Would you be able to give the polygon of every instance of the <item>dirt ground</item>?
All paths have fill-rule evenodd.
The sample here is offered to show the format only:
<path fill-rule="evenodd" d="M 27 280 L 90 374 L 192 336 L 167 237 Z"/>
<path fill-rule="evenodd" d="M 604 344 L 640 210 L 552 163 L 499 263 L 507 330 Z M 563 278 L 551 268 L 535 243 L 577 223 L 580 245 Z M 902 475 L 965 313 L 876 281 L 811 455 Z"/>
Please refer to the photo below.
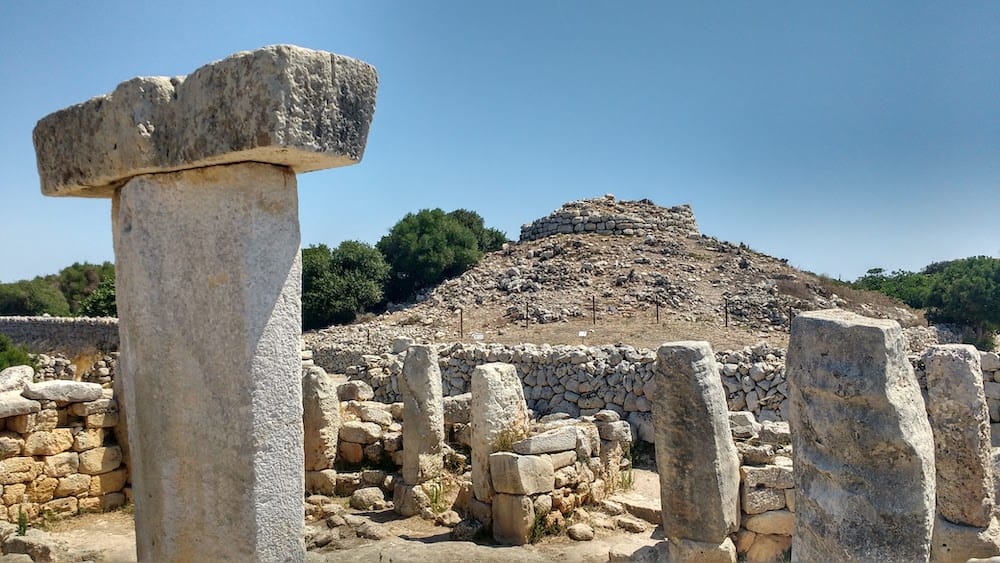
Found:
<path fill-rule="evenodd" d="M 612 531 L 596 528 L 595 540 L 577 543 L 564 536 L 547 538 L 535 544 L 521 547 L 494 546 L 449 540 L 450 529 L 414 517 L 403 519 L 390 512 L 369 513 L 373 521 L 380 522 L 389 536 L 382 540 L 370 540 L 361 545 L 345 550 L 308 553 L 307 562 L 395 562 L 454 561 L 510 563 L 514 561 L 595 562 L 606 562 L 611 548 L 633 552 L 645 546 L 654 545 L 663 538 L 662 529 L 651 525 L 643 533 L 629 533 L 618 530 Z M 99 563 L 130 563 L 136 561 L 134 524 L 131 512 L 123 510 L 100 514 L 88 514 L 48 524 L 44 528 L 54 536 L 66 542 L 74 552 L 87 554 Z M 630 491 L 616 495 L 615 500 L 636 499 L 659 504 L 659 477 L 652 471 L 637 469 L 634 473 L 636 482 Z"/>

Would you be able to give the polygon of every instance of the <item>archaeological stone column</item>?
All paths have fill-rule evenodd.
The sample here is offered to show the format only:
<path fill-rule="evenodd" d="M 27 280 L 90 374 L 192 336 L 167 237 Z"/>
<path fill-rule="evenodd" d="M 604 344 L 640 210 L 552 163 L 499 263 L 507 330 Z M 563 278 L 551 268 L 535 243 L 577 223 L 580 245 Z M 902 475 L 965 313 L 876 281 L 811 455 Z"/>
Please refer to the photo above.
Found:
<path fill-rule="evenodd" d="M 935 474 L 933 438 L 916 378 L 906 355 L 907 346 L 900 326 L 895 321 L 872 319 L 838 309 L 800 314 L 792 323 L 786 367 L 790 393 L 790 425 L 793 448 L 795 493 L 795 521 L 792 552 L 792 561 L 928 561 L 935 508 Z"/>
<path fill-rule="evenodd" d="M 994 478 L 991 454 L 990 421 L 983 383 L 979 351 L 970 345 L 937 345 L 928 349 L 924 356 L 928 390 L 927 411 L 934 437 L 935 448 L 937 517 L 932 538 L 931 561 L 944 563 L 963 562 L 972 558 L 985 558 L 1000 555 L 1000 526 L 995 518 Z"/>
<path fill-rule="evenodd" d="M 654 373 L 657 391 L 652 406 L 657 465 L 660 482 L 663 528 L 669 541 L 668 550 L 671 560 L 727 563 L 736 561 L 736 548 L 729 536 L 739 529 L 739 459 L 731 433 L 726 399 L 714 353 L 708 342 L 675 342 L 662 345 L 658 350 Z"/>
<path fill-rule="evenodd" d="M 444 437 L 444 410 L 441 375 L 436 349 L 426 345 L 412 345 L 407 350 L 399 383 L 403 407 L 403 446 L 402 483 L 397 483 L 394 488 L 394 502 L 396 511 L 405 516 L 410 516 L 420 511 L 423 497 L 427 493 L 420 486 L 439 477 L 443 469 Z"/>
<path fill-rule="evenodd" d="M 111 197 L 121 352 L 119 371 L 130 444 L 138 556 L 141 561 L 303 561 L 303 404 L 299 346 L 300 322 L 300 263 L 296 173 L 353 164 L 361 160 L 374 107 L 377 79 L 373 67 L 354 59 L 292 46 L 272 46 L 213 62 L 184 77 L 134 78 L 119 85 L 113 92 L 51 114 L 40 121 L 33 132 L 43 194 L 54 196 Z"/>

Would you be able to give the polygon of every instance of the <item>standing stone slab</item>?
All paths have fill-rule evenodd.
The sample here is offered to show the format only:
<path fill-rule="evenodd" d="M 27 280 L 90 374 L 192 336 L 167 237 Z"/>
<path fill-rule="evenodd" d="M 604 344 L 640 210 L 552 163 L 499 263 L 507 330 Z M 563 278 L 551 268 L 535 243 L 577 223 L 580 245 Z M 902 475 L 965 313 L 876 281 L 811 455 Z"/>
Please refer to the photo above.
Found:
<path fill-rule="evenodd" d="M 491 484 L 489 457 L 499 439 L 506 438 L 513 443 L 524 437 L 527 430 L 528 416 L 521 381 L 513 365 L 501 363 L 488 363 L 475 367 L 471 377 L 472 409 L 472 481 L 475 498 L 483 502 L 490 502 L 495 494 Z"/>
<path fill-rule="evenodd" d="M 916 378 L 906 356 L 907 346 L 900 327 L 895 321 L 870 319 L 842 310 L 802 313 L 793 321 L 787 360 L 796 493 L 793 561 L 926 561 L 930 554 L 930 541 L 935 509 L 935 475 L 933 438 Z"/>
<path fill-rule="evenodd" d="M 991 459 L 989 416 L 983 386 L 979 351 L 968 345 L 938 345 L 930 348 L 924 357 L 926 368 L 928 392 L 927 409 L 934 436 L 936 459 L 937 512 L 944 518 L 955 524 L 984 528 L 990 525 L 994 504 L 993 475 Z"/>
<path fill-rule="evenodd" d="M 147 561 L 303 561 L 303 411 L 299 348 L 300 320 L 300 264 L 295 173 L 356 163 L 361 159 L 374 107 L 377 80 L 373 67 L 350 58 L 285 45 L 241 53 L 203 67 L 185 77 L 131 79 L 113 92 L 54 113 L 40 120 L 33 133 L 42 193 L 112 198 L 121 357 L 116 386 L 129 437 L 139 560 Z"/>
<path fill-rule="evenodd" d="M 340 426 L 340 405 L 335 382 L 321 370 L 310 370 L 302 377 L 303 403 L 304 457 L 306 471 L 321 471 L 332 468 L 336 457 Z"/>
<path fill-rule="evenodd" d="M 299 358 L 300 310 L 300 267 L 295 177 L 286 167 L 249 163 L 132 178 L 114 200 L 113 226 L 116 255 L 116 285 L 126 405 L 142 405 L 129 411 L 128 422 L 139 560 L 155 561 L 235 559 L 281 561 L 290 553 L 302 552 L 303 468 L 301 367 Z M 153 428 L 158 439 L 135 439 L 149 434 Z"/>
<path fill-rule="evenodd" d="M 714 549 L 739 528 L 739 460 L 731 435 L 726 398 L 713 352 L 708 342 L 676 342 L 662 345 L 658 350 L 654 373 L 657 383 L 657 392 L 652 402 L 657 464 L 659 473 L 664 532 L 674 545 L 686 540 L 708 544 Z"/>
<path fill-rule="evenodd" d="M 403 404 L 403 461 L 402 474 L 406 484 L 417 485 L 440 476 L 443 467 L 444 427 L 444 412 L 441 375 L 436 349 L 426 345 L 416 345 L 410 347 L 403 365 L 403 373 L 399 381 Z"/>

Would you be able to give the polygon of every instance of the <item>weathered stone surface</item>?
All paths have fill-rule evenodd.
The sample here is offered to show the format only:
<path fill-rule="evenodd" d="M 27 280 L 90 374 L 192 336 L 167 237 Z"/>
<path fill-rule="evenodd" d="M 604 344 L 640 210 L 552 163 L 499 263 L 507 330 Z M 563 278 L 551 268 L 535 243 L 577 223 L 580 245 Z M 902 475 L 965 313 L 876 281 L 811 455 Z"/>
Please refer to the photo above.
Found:
<path fill-rule="evenodd" d="M 84 429 L 75 429 L 73 435 L 73 451 L 85 451 L 103 445 L 106 431 L 102 428 L 90 428 Z"/>
<path fill-rule="evenodd" d="M 68 558 L 68 548 L 65 542 L 56 538 L 45 532 L 30 527 L 25 536 L 13 535 L 8 537 L 3 543 L 3 554 L 25 554 L 30 556 L 32 561 L 38 562 L 55 563 Z"/>
<path fill-rule="evenodd" d="M 404 405 L 403 452 L 402 473 L 405 483 L 414 485 L 439 477 L 443 469 L 444 427 L 444 408 L 442 400 L 442 384 L 437 352 L 429 345 L 412 345 L 408 350 L 399 384 Z"/>
<path fill-rule="evenodd" d="M 653 402 L 653 415 L 656 432 L 656 455 L 660 481 L 663 527 L 667 536 L 673 543 L 688 539 L 717 546 L 739 527 L 739 461 L 732 441 L 726 398 L 713 352 L 708 342 L 677 342 L 660 346 L 654 373 L 659 387 Z"/>
<path fill-rule="evenodd" d="M 529 542 L 535 519 L 533 504 L 530 497 L 523 495 L 498 494 L 493 495 L 492 514 L 492 526 L 494 539 L 501 544 L 510 545 L 523 545 Z"/>
<path fill-rule="evenodd" d="M 60 380 L 53 380 L 34 383 L 29 383 L 21 393 L 26 398 L 36 400 L 46 400 L 64 402 L 78 402 L 93 401 L 102 398 L 102 389 L 99 384 L 94 383 Z"/>
<path fill-rule="evenodd" d="M 394 484 L 393 497 L 394 508 L 396 512 L 405 517 L 421 514 L 423 510 L 430 507 L 431 503 L 430 497 L 424 489 L 422 485 L 409 485 L 403 482 L 398 482 Z"/>
<path fill-rule="evenodd" d="M 583 523 L 579 523 L 571 525 L 567 529 L 567 536 L 574 541 L 590 541 L 594 539 L 595 535 L 594 529 L 590 525 Z"/>
<path fill-rule="evenodd" d="M 773 510 L 778 510 L 786 507 L 784 491 L 779 489 L 750 487 L 745 484 L 742 488 L 741 503 L 742 511 L 747 514 L 753 515 Z"/>
<path fill-rule="evenodd" d="M 51 477 L 64 477 L 71 474 L 77 473 L 79 466 L 79 457 L 77 453 L 73 452 L 64 452 L 44 458 L 44 470 L 45 474 Z"/>
<path fill-rule="evenodd" d="M 112 398 L 103 397 L 92 401 L 71 404 L 69 409 L 72 414 L 76 416 L 86 416 L 111 412 L 116 412 L 118 408 L 117 402 Z"/>
<path fill-rule="evenodd" d="M 472 397 L 471 392 L 458 395 L 449 396 L 443 398 L 444 410 L 444 420 L 446 424 L 454 424 L 456 423 L 467 424 L 471 422 L 471 415 Z"/>
<path fill-rule="evenodd" d="M 58 497 L 73 496 L 89 491 L 92 476 L 83 474 L 73 474 L 59 479 L 54 495 Z"/>
<path fill-rule="evenodd" d="M 779 489 L 788 489 L 794 487 L 794 474 L 792 464 L 770 464 L 762 466 L 740 466 L 741 479 L 746 486 L 751 487 L 756 487 L 760 486 Z M 778 457 L 777 460 L 787 460 L 787 458 Z"/>
<path fill-rule="evenodd" d="M 17 432 L 3 431 L 0 434 L 0 459 L 21 455 L 24 444 L 24 440 Z"/>
<path fill-rule="evenodd" d="M 90 475 L 97 475 L 111 471 L 118 468 L 121 463 L 123 458 L 121 449 L 117 446 L 112 446 L 108 447 L 99 447 L 79 453 L 79 472 Z"/>
<path fill-rule="evenodd" d="M 753 413 L 748 411 L 738 411 L 729 413 L 730 426 L 734 437 L 747 439 L 756 436 L 761 428 L 761 424 L 758 423 Z"/>
<path fill-rule="evenodd" d="M 653 561 L 673 561 L 689 563 L 735 563 L 737 559 L 736 548 L 731 539 L 727 537 L 719 544 L 683 539 L 677 541 L 669 540 L 666 559 L 657 558 Z"/>
<path fill-rule="evenodd" d="M 185 77 L 136 77 L 119 85 L 113 92 L 54 113 L 39 121 L 33 134 L 43 194 L 109 197 L 114 189 L 136 175 L 168 172 L 232 163 L 257 162 L 287 167 L 298 173 L 353 164 L 361 160 L 373 111 L 378 80 L 374 69 L 362 61 L 284 44 L 240 53 L 202 67 Z"/>
<path fill-rule="evenodd" d="M 374 398 L 374 392 L 368 383 L 361 381 L 349 381 L 338 385 L 337 392 L 341 401 L 350 401 L 354 400 L 363 401 L 367 401 Z"/>
<path fill-rule="evenodd" d="M 773 510 L 758 514 L 750 515 L 743 524 L 745 528 L 756 533 L 761 534 L 781 535 L 792 536 L 795 519 L 794 514 L 786 510 Z"/>
<path fill-rule="evenodd" d="M 767 563 L 787 561 L 786 554 L 792 547 L 792 537 L 787 535 L 777 535 L 757 534 L 753 543 L 747 551 L 746 561 L 749 563 Z"/>
<path fill-rule="evenodd" d="M 515 443 L 513 447 L 513 452 L 524 455 L 534 455 L 546 453 L 561 452 L 569 450 L 575 450 L 577 443 L 577 429 L 572 426 L 565 426 L 537 434 Z"/>
<path fill-rule="evenodd" d="M 34 370 L 31 366 L 21 365 L 8 367 L 0 371 L 0 393 L 11 391 L 21 392 L 26 385 L 32 382 L 34 377 Z"/>
<path fill-rule="evenodd" d="M 39 431 L 29 434 L 25 440 L 23 451 L 27 455 L 52 455 L 60 453 L 70 449 L 74 441 L 71 429 L 67 428 L 58 428 L 51 431 Z"/>
<path fill-rule="evenodd" d="M 360 444 L 372 444 L 378 441 L 382 435 L 382 430 L 381 426 L 375 423 L 358 421 L 346 421 L 340 426 L 339 436 L 342 441 Z"/>
<path fill-rule="evenodd" d="M 524 456 L 508 452 L 498 452 L 489 455 L 490 473 L 493 488 L 496 492 L 508 494 L 527 495 L 550 492 L 554 487 L 554 470 L 550 461 L 540 456 Z"/>
<path fill-rule="evenodd" d="M 995 519 L 991 520 L 989 527 L 978 527 L 957 525 L 946 520 L 940 514 L 936 517 L 932 539 L 930 563 L 963 563 L 974 558 L 984 558 L 1000 556 L 1000 523 Z"/>
<path fill-rule="evenodd" d="M 41 410 L 41 406 L 39 402 L 34 400 L 28 399 L 22 396 L 20 391 L 7 391 L 0 394 L 0 418 L 4 418 L 33 413 L 37 413 Z"/>
<path fill-rule="evenodd" d="M 356 490 L 352 495 L 349 502 L 351 507 L 360 510 L 371 510 L 376 503 L 385 502 L 384 492 L 378 487 L 367 487 Z"/>
<path fill-rule="evenodd" d="M 513 365 L 500 363 L 487 363 L 474 369 L 471 378 L 472 408 L 472 470 L 473 492 L 479 501 L 489 502 L 494 494 L 491 483 L 489 457 L 498 441 L 506 439 L 512 443 L 520 440 L 527 431 L 528 415 L 521 382 Z"/>
<path fill-rule="evenodd" d="M 127 473 L 123 468 L 109 472 L 92 476 L 89 488 L 89 495 L 93 497 L 101 496 L 121 491 L 126 482 Z"/>
<path fill-rule="evenodd" d="M 895 321 L 870 319 L 841 310 L 802 313 L 793 320 L 787 360 L 796 493 L 793 561 L 846 560 L 918 561 L 928 558 L 935 503 L 935 484 L 933 439 L 916 378 L 906 356 L 907 346 L 900 327 Z"/>
<path fill-rule="evenodd" d="M 632 442 L 632 432 L 630 424 L 625 421 L 615 421 L 617 422 L 602 423 L 597 426 L 600 438 L 603 440 L 628 442 Z"/>
<path fill-rule="evenodd" d="M 994 478 L 991 457 L 989 414 L 983 389 L 980 353 L 975 347 L 967 345 L 938 345 L 930 348 L 924 356 L 928 393 L 927 409 L 935 445 L 936 487 L 937 513 L 954 524 L 984 528 L 988 527 L 992 518 L 994 503 Z"/>
<path fill-rule="evenodd" d="M 305 471 L 320 471 L 332 468 L 336 458 L 340 427 L 340 405 L 335 383 L 323 372 L 309 371 L 302 377 Z"/>

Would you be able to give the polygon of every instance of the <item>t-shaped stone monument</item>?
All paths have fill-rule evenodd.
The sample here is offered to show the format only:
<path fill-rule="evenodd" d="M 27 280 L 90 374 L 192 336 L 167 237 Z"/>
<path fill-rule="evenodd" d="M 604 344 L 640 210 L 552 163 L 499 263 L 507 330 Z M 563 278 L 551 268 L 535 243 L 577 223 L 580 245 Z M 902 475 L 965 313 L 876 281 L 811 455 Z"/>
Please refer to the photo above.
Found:
<path fill-rule="evenodd" d="M 354 164 L 362 158 L 375 103 L 377 72 L 364 61 L 288 45 L 235 54 L 180 78 L 134 78 L 119 85 L 113 92 L 51 114 L 37 124 L 34 135 L 42 193 L 54 196 L 111 197 L 121 352 L 119 371 L 129 437 L 139 561 L 300 561 L 304 560 L 302 395 L 299 356 L 300 314 L 300 258 L 296 173 Z"/>

